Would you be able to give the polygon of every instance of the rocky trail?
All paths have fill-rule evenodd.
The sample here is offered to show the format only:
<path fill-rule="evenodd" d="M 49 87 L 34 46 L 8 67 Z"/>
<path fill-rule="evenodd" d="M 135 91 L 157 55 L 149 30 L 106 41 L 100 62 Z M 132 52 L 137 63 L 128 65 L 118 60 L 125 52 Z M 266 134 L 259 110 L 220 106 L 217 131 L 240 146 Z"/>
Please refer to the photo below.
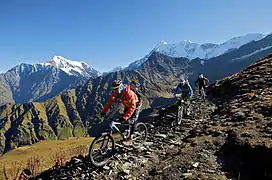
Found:
<path fill-rule="evenodd" d="M 89 161 L 87 157 L 82 156 L 73 158 L 65 167 L 54 168 L 41 174 L 35 179 L 77 179 L 157 179 L 179 179 L 193 176 L 195 169 L 199 169 L 207 163 L 201 164 L 207 160 L 214 161 L 205 150 L 195 144 L 191 147 L 186 147 L 190 144 L 190 139 L 197 135 L 198 131 L 198 127 L 209 122 L 211 113 L 215 111 L 215 106 L 210 102 L 202 100 L 196 94 L 192 99 L 193 112 L 190 116 L 185 118 L 179 127 L 172 127 L 171 122 L 176 118 L 175 111 L 175 104 L 165 108 L 152 109 L 153 112 L 149 114 L 149 120 L 145 121 L 148 127 L 148 136 L 147 141 L 143 147 L 139 149 L 135 149 L 127 147 L 122 148 L 118 148 L 118 152 L 112 160 L 104 167 L 100 169 L 94 168 Z M 217 167 L 211 167 L 207 166 L 204 171 L 207 173 L 206 178 L 210 178 L 209 174 L 214 175 Z M 190 158 L 189 150 L 198 157 L 194 158 Z M 218 172 L 218 176 L 223 173 Z"/>
<path fill-rule="evenodd" d="M 140 120 L 144 121 L 148 125 L 149 135 L 146 143 L 141 149 L 125 148 L 118 148 L 118 152 L 115 156 L 105 167 L 97 169 L 93 167 L 87 157 L 81 156 L 72 158 L 64 167 L 52 168 L 40 174 L 35 179 L 114 179 L 122 180 L 127 179 L 209 179 L 235 179 L 239 180 L 258 179 L 272 179 L 272 68 L 272 55 L 266 58 L 261 60 L 242 71 L 226 78 L 212 85 L 209 90 L 209 100 L 204 101 L 200 99 L 197 92 L 193 96 L 192 101 L 193 113 L 188 117 L 183 120 L 181 125 L 172 127 L 171 122 L 175 117 L 175 106 L 173 105 L 145 110 Z"/>

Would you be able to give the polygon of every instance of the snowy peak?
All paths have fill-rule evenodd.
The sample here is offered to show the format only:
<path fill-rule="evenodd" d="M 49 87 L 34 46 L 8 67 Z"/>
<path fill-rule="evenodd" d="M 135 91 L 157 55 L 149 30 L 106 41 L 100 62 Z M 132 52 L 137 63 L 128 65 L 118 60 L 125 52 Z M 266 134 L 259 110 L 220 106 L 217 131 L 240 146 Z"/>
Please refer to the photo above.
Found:
<path fill-rule="evenodd" d="M 124 66 L 120 65 L 122 66 L 118 66 L 110 70 L 109 72 L 113 72 L 120 71 L 124 69 Z"/>
<path fill-rule="evenodd" d="M 87 63 L 83 62 L 69 60 L 61 56 L 53 56 L 51 60 L 50 60 L 46 63 L 43 65 L 48 65 L 53 66 L 62 70 L 68 74 L 70 75 L 81 76 L 91 77 L 95 77 L 100 75 L 100 72 L 90 67 Z"/>
<path fill-rule="evenodd" d="M 242 36 L 238 36 L 231 39 L 221 44 L 216 44 L 210 43 L 202 44 L 200 45 L 191 41 L 187 40 L 185 40 L 179 43 L 171 44 L 168 43 L 164 41 L 162 41 L 158 44 L 155 46 L 154 51 L 173 57 L 185 57 L 189 59 L 200 58 L 205 59 L 209 59 L 213 57 L 215 57 L 227 52 L 232 49 L 236 49 L 252 41 L 257 41 L 265 37 L 266 35 L 259 33 L 252 33 Z"/>
<path fill-rule="evenodd" d="M 251 33 L 244 36 L 240 36 L 234 37 L 227 41 L 223 43 L 212 48 L 207 49 L 206 51 L 206 55 L 204 59 L 208 59 L 214 57 L 216 57 L 225 53 L 232 49 L 236 49 L 242 46 L 243 45 L 248 43 L 252 41 L 257 41 L 262 39 L 266 36 L 265 34 L 257 33 Z"/>
<path fill-rule="evenodd" d="M 191 60 L 196 58 L 207 59 L 208 59 L 219 56 L 230 51 L 230 50 L 237 49 L 246 44 L 252 41 L 257 41 L 262 39 L 269 35 L 270 34 L 254 33 L 250 33 L 243 36 L 240 36 L 234 37 L 220 44 L 211 43 L 199 44 L 196 43 L 189 40 L 185 40 L 178 43 L 171 44 L 164 41 L 160 41 L 146 56 L 139 60 L 133 62 L 126 68 L 125 69 L 131 70 L 137 68 L 149 58 L 153 52 L 157 52 L 166 55 L 170 57 L 183 57 L 187 58 Z"/>
<path fill-rule="evenodd" d="M 61 56 L 53 56 L 52 59 L 47 62 L 47 63 L 52 65 L 57 68 L 61 68 L 78 67 L 82 69 L 84 69 L 84 67 L 89 68 L 90 68 L 90 66 L 84 62 L 81 62 L 69 60 Z"/>
<path fill-rule="evenodd" d="M 160 42 L 160 43 L 155 46 L 154 51 L 167 55 L 173 57 L 186 57 L 190 59 L 192 59 L 198 57 L 199 55 L 203 56 L 203 52 L 204 53 L 202 49 L 198 44 L 188 40 L 187 40 L 182 41 L 182 42 L 174 44 L 170 44 L 163 41 Z"/>

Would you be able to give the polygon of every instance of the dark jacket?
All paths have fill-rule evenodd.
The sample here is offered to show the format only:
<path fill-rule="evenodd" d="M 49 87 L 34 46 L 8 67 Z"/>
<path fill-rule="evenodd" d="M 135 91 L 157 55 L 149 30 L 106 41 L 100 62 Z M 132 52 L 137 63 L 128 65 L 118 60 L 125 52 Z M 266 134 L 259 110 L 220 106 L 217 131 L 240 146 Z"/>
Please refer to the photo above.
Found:
<path fill-rule="evenodd" d="M 196 87 L 198 83 L 199 87 L 202 87 L 207 85 L 209 81 L 206 77 L 202 77 L 204 78 L 198 78 L 195 83 L 195 85 Z"/>

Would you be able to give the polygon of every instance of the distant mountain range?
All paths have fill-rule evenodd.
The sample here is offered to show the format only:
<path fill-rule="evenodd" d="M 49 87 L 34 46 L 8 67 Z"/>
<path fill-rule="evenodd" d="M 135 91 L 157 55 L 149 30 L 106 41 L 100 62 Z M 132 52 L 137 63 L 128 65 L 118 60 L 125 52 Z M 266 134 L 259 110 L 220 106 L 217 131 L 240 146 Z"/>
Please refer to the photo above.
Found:
<path fill-rule="evenodd" d="M 9 70 L 5 73 L 0 74 L 0 105 L 9 102 L 24 103 L 34 101 L 42 101 L 46 100 L 55 96 L 62 91 L 69 88 L 73 88 L 77 86 L 87 82 L 90 77 L 96 77 L 102 74 L 96 70 L 92 68 L 87 64 L 83 62 L 72 61 L 60 56 L 53 56 L 52 59 L 45 63 L 33 64 L 27 64 L 23 63 Z"/>
<path fill-rule="evenodd" d="M 126 70 L 130 70 L 134 69 L 138 67 L 149 58 L 149 57 L 153 52 L 157 52 L 161 54 L 166 55 L 170 57 L 182 57 L 190 59 L 190 60 L 198 58 L 205 60 L 220 56 L 221 55 L 228 52 L 239 48 L 244 45 L 253 41 L 257 41 L 262 39 L 266 37 L 267 35 L 266 34 L 258 33 L 250 33 L 243 36 L 240 36 L 234 37 L 221 44 L 208 43 L 202 44 L 198 44 L 185 39 L 184 41 L 174 44 L 170 44 L 166 42 L 162 41 L 155 46 L 150 53 L 149 52 L 146 56 L 139 60 L 133 62 L 128 65 L 128 67 L 118 66 L 118 67 L 111 70 L 111 72 L 115 71 Z"/>
<path fill-rule="evenodd" d="M 200 45 L 187 40 L 174 44 L 169 44 L 163 41 L 156 45 L 151 52 L 141 59 L 133 62 L 127 67 L 119 66 L 103 74 L 93 68 L 85 62 L 72 61 L 60 56 L 54 56 L 48 62 L 36 64 L 27 64 L 23 63 L 0 75 L 0 106 L 8 102 L 24 103 L 34 101 L 43 101 L 55 96 L 66 89 L 74 88 L 85 83 L 90 77 L 95 78 L 102 75 L 106 75 L 117 71 L 136 70 L 154 54 L 174 59 L 179 58 L 183 59 L 186 58 L 190 64 L 194 64 L 192 71 L 197 72 L 205 72 L 213 80 L 235 71 L 237 68 L 233 66 L 233 63 L 229 64 L 226 62 L 235 61 L 237 67 L 242 68 L 246 66 L 249 62 L 244 60 L 255 56 L 255 54 L 264 54 L 269 51 L 272 44 L 270 40 L 271 35 L 267 35 L 259 33 L 252 33 L 242 36 L 234 37 L 227 41 L 221 44 L 208 43 Z M 218 63 L 222 64 L 227 63 L 225 69 L 218 71 Z M 213 67 L 212 72 L 210 69 Z"/>

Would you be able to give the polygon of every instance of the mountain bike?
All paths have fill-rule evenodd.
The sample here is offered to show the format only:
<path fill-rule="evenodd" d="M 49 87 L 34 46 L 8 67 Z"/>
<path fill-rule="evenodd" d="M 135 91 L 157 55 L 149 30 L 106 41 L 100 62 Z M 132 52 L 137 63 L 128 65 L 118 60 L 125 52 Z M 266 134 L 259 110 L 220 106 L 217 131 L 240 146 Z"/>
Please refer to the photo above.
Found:
<path fill-rule="evenodd" d="M 91 161 L 92 164 L 96 167 L 103 167 L 113 156 L 116 150 L 115 147 L 116 143 L 113 137 L 113 130 L 117 130 L 118 134 L 120 134 L 122 138 L 123 141 L 127 140 L 130 135 L 133 124 L 135 128 L 134 132 L 132 136 L 132 147 L 137 149 L 138 148 L 142 146 L 146 141 L 147 137 L 147 128 L 145 124 L 141 122 L 136 123 L 135 126 L 134 124 L 126 123 L 121 123 L 117 121 L 113 121 L 113 118 L 108 118 L 110 121 L 109 125 L 105 132 L 104 132 L 95 138 L 92 142 L 90 146 L 89 153 L 89 157 Z M 126 127 L 124 132 L 121 132 L 120 128 L 116 127 L 118 126 L 122 126 Z"/>
<path fill-rule="evenodd" d="M 180 95 L 176 94 L 175 96 L 179 98 L 181 98 L 177 100 L 177 104 L 176 117 L 175 121 L 172 121 L 172 126 L 179 126 L 181 123 L 185 113 L 189 116 L 191 112 L 191 105 L 188 99 L 189 98 L 184 98 L 181 93 Z"/>

